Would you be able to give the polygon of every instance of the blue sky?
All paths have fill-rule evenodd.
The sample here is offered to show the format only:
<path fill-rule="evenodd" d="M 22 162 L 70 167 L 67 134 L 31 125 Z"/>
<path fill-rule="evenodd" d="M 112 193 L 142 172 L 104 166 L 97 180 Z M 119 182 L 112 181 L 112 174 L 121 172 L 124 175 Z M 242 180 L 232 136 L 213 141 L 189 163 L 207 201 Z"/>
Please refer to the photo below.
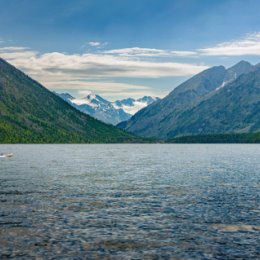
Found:
<path fill-rule="evenodd" d="M 121 0 L 0 0 L 0 56 L 6 59 L 52 90 L 61 91 L 67 91 L 78 96 L 84 95 L 87 90 L 92 90 L 110 99 L 126 97 L 139 97 L 146 94 L 160 96 L 164 96 L 181 82 L 191 76 L 210 66 L 219 65 L 229 66 L 241 60 L 247 60 L 254 64 L 260 62 L 260 0 Z"/>

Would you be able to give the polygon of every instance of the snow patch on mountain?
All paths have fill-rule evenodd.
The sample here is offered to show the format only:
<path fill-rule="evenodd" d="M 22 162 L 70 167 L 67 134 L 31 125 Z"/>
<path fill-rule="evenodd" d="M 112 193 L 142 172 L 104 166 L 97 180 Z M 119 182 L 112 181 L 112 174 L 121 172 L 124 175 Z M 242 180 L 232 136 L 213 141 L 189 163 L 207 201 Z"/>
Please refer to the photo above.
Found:
<path fill-rule="evenodd" d="M 157 100 L 159 100 L 160 99 L 156 97 L 144 96 L 143 98 L 135 99 L 131 98 L 120 100 L 113 102 L 113 106 L 117 109 L 122 109 L 127 113 L 131 115 L 133 115 L 137 113 L 140 110 L 149 105 Z"/>
<path fill-rule="evenodd" d="M 154 98 L 149 96 L 145 96 L 142 98 L 136 99 L 130 98 L 114 101 L 116 102 L 111 102 L 92 92 L 89 92 L 85 97 L 81 98 L 75 98 L 68 93 L 55 93 L 59 96 L 64 100 L 69 103 L 77 109 L 102 121 L 111 124 L 116 125 L 123 121 L 129 120 L 136 112 L 150 104 L 159 99 L 160 98 Z"/>

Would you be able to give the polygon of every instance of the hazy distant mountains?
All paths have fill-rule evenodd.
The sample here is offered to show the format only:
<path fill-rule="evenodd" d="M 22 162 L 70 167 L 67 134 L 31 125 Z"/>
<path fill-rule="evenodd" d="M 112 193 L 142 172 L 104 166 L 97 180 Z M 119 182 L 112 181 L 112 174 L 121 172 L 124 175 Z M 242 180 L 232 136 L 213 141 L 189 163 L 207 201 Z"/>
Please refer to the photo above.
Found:
<path fill-rule="evenodd" d="M 0 59 L 0 143 L 90 143 L 127 142 L 138 141 L 139 139 L 113 126 L 105 124 L 77 110 L 57 96 L 29 77 L 2 59 Z"/>
<path fill-rule="evenodd" d="M 142 98 L 136 99 L 130 98 L 114 101 L 116 102 L 111 102 L 105 99 L 100 96 L 91 92 L 83 98 L 79 99 L 74 97 L 67 93 L 55 93 L 77 109 L 102 121 L 111 124 L 116 125 L 121 122 L 130 119 L 136 112 L 150 104 L 159 99 L 160 98 L 154 98 L 149 96 L 145 96 Z"/>
<path fill-rule="evenodd" d="M 227 70 L 222 66 L 213 67 L 198 74 L 180 85 L 176 88 L 167 96 L 163 99 L 156 102 L 143 109 L 126 122 L 119 124 L 119 127 L 143 137 L 151 137 L 167 139 L 178 136 L 204 134 L 229 133 L 234 132 L 238 133 L 255 132 L 260 131 L 260 65 L 254 66 L 245 61 L 242 61 Z"/>

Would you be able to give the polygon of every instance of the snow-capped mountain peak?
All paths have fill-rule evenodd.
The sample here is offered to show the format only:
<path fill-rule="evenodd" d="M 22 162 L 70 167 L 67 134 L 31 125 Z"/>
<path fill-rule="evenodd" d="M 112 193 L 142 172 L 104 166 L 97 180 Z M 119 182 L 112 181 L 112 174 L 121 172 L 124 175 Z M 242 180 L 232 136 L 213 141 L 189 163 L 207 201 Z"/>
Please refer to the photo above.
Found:
<path fill-rule="evenodd" d="M 115 125 L 123 121 L 130 119 L 130 117 L 140 110 L 158 99 L 159 98 L 154 98 L 149 96 L 145 96 L 141 98 L 137 99 L 131 98 L 124 99 L 111 102 L 96 94 L 90 91 L 85 97 L 81 98 L 76 98 L 72 96 L 68 93 L 64 93 L 56 94 L 73 106 L 79 110 L 96 118 L 107 123 L 113 124 Z"/>
<path fill-rule="evenodd" d="M 77 105 L 90 105 L 92 107 L 98 107 L 110 104 L 110 102 L 100 96 L 95 94 L 92 92 L 89 93 L 89 94 L 82 98 L 74 98 L 72 102 L 73 103 Z"/>
<path fill-rule="evenodd" d="M 86 95 L 83 99 L 92 100 L 101 100 L 102 98 L 94 93 L 92 92 L 90 92 L 90 93 Z"/>

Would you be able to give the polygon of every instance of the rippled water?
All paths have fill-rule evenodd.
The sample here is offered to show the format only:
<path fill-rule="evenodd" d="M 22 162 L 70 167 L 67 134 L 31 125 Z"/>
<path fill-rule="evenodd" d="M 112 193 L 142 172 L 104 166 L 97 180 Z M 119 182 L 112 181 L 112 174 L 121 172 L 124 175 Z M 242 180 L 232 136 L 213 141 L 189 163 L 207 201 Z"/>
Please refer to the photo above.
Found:
<path fill-rule="evenodd" d="M 0 152 L 14 152 L 14 157 L 10 159 L 0 159 L 0 259 L 134 259 L 259 259 L 260 211 L 259 185 L 260 175 L 260 145 L 146 145 L 0 145 Z"/>

